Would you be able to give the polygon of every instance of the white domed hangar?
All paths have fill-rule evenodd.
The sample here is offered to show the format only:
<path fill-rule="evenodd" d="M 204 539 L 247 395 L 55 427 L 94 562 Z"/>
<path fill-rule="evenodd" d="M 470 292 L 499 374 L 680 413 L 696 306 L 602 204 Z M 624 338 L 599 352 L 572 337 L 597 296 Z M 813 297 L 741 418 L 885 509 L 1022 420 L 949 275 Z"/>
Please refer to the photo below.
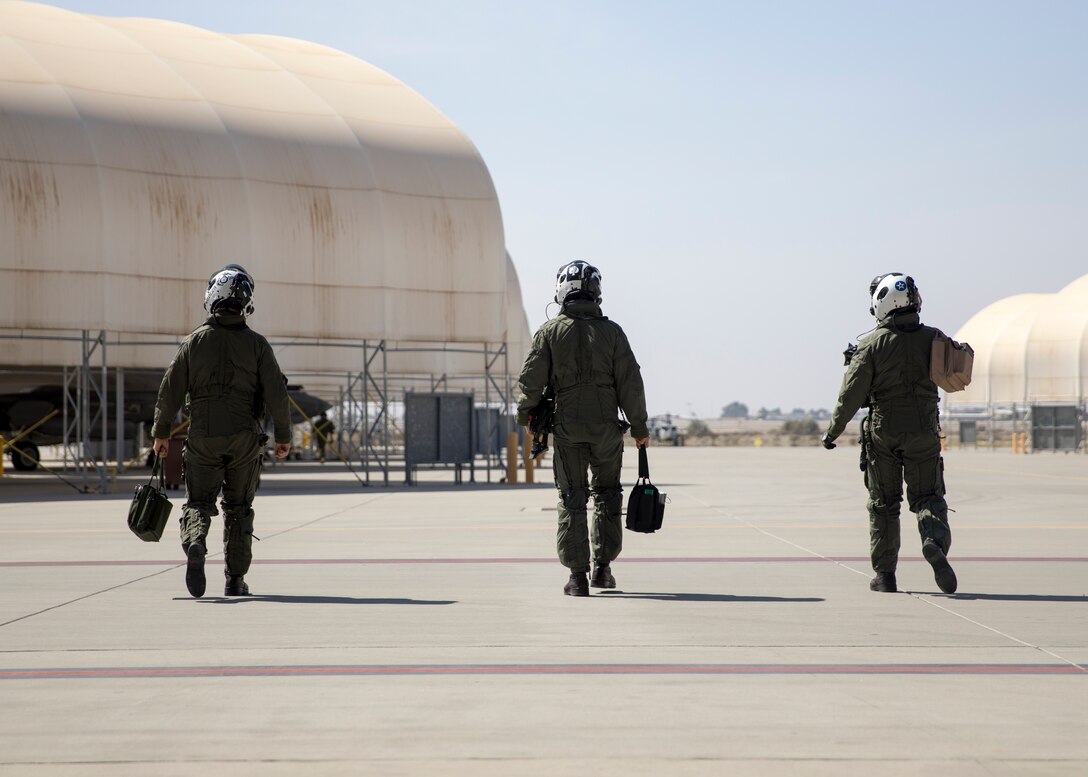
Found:
<path fill-rule="evenodd" d="M 1081 277 L 1057 292 L 1022 294 L 999 300 L 974 315 L 953 338 L 970 344 L 975 352 L 972 383 L 963 391 L 946 395 L 947 411 L 961 423 L 961 441 L 971 436 L 975 429 L 972 418 L 984 419 L 992 431 L 1002 419 L 1011 419 L 1011 427 L 1029 434 L 1032 450 L 1074 451 L 1084 449 L 1086 409 L 1085 396 L 1088 389 L 1088 276 Z"/>
<path fill-rule="evenodd" d="M 224 35 L 168 21 L 93 17 L 41 4 L 0 1 L 0 433 L 29 451 L 49 442 L 63 444 L 66 461 L 104 479 L 109 462 L 129 459 L 153 408 L 155 389 L 180 339 L 203 321 L 202 297 L 207 278 L 226 263 L 242 263 L 256 280 L 253 327 L 270 339 L 297 398 L 313 400 L 295 412 L 299 422 L 319 406 L 332 406 L 345 456 L 388 478 L 400 452 L 403 429 L 397 413 L 424 394 L 433 398 L 416 406 L 457 409 L 441 435 L 424 418 L 422 452 L 404 449 L 406 470 L 431 461 L 471 466 L 479 450 L 499 459 L 492 443 L 510 408 L 511 388 L 530 338 L 516 273 L 506 252 L 499 203 L 489 172 L 474 145 L 447 117 L 406 85 L 368 63 L 318 44 L 272 36 Z"/>

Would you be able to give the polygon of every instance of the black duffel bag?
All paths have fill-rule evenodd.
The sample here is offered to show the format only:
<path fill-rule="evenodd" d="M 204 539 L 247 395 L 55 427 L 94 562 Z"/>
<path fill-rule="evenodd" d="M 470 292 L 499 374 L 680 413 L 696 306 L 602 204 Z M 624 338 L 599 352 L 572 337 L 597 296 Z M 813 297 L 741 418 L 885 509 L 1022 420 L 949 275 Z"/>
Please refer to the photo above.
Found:
<path fill-rule="evenodd" d="M 633 487 L 628 499 L 626 519 L 626 529 L 640 533 L 652 533 L 661 528 L 666 501 L 666 494 L 660 492 L 649 480 L 648 456 L 646 447 L 640 446 L 638 450 L 639 460 L 639 479 Z"/>
<path fill-rule="evenodd" d="M 163 534 L 172 506 L 165 493 L 165 462 L 159 457 L 155 455 L 149 484 L 136 486 L 128 517 L 128 525 L 131 531 L 142 540 L 149 542 L 158 542 Z M 159 482 L 157 487 L 152 484 L 157 473 Z"/>

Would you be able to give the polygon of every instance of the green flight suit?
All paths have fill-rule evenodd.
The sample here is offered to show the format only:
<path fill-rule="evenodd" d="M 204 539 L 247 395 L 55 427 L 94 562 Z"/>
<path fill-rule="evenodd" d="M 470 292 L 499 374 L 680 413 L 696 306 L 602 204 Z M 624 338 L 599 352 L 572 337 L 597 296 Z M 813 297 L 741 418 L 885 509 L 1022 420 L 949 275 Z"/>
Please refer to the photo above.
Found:
<path fill-rule="evenodd" d="M 917 313 L 898 313 L 887 323 L 861 339 L 849 364 L 827 435 L 832 440 L 841 435 L 846 425 L 860 408 L 868 404 L 869 414 L 863 425 L 863 443 L 867 450 L 864 481 L 869 492 L 870 544 L 872 567 L 878 573 L 895 573 L 900 545 L 900 509 L 905 479 L 908 508 L 916 514 L 921 540 L 933 539 L 947 555 L 951 541 L 941 453 L 937 387 L 929 378 L 931 345 L 939 330 L 921 324 Z"/>
<path fill-rule="evenodd" d="M 552 385 L 556 398 L 553 437 L 553 468 L 556 486 L 560 494 L 557 545 L 560 562 L 574 573 L 589 572 L 591 560 L 599 565 L 608 564 L 618 556 L 622 547 L 622 487 L 620 483 L 624 435 L 617 416 L 621 408 L 630 424 L 633 438 L 648 437 L 644 387 L 640 370 L 622 327 L 604 317 L 598 304 L 588 300 L 570 300 L 563 305 L 561 313 L 538 329 L 520 374 L 517 424 L 527 425 L 529 412 L 540 402 L 545 386 Z M 587 512 L 590 493 L 594 499 L 594 522 L 590 537 Z"/>
<path fill-rule="evenodd" d="M 225 574 L 246 575 L 252 559 L 253 512 L 252 505 L 258 481 L 262 451 L 258 426 L 266 410 L 272 414 L 275 442 L 288 444 L 291 439 L 290 415 L 285 381 L 271 347 L 263 336 L 248 328 L 242 316 L 228 313 L 212 316 L 184 340 L 161 383 L 156 404 L 153 437 L 169 438 L 172 422 L 181 406 L 187 402 L 190 422 L 184 453 L 187 500 L 180 519 L 182 544 L 185 551 L 194 540 L 206 541 L 212 516 L 218 514 L 214 501 L 223 492 Z"/>

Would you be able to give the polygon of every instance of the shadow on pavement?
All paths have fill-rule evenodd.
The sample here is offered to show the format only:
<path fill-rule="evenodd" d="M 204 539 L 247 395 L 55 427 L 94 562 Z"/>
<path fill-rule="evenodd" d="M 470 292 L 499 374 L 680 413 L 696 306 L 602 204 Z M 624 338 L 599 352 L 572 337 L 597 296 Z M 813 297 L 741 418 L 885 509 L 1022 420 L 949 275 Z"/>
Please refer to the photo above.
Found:
<path fill-rule="evenodd" d="M 1073 602 L 1088 603 L 1088 596 L 1082 595 L 1046 595 L 1012 594 L 963 593 L 949 594 L 930 592 L 915 592 L 918 593 L 951 600 L 1015 601 L 1032 602 Z"/>
<path fill-rule="evenodd" d="M 258 594 L 240 597 L 212 597 L 195 600 L 200 603 L 213 604 L 239 604 L 249 602 L 269 602 L 295 604 L 341 604 L 364 605 L 448 605 L 458 603 L 454 600 L 421 600 L 402 598 L 364 598 L 329 596 L 285 595 L 263 595 Z M 175 597 L 175 601 L 187 599 L 189 597 Z"/>
<path fill-rule="evenodd" d="M 613 591 L 604 590 L 597 593 L 612 598 L 624 598 L 647 599 L 666 601 L 713 602 L 824 602 L 824 598 L 799 598 L 760 596 L 738 596 L 723 594 L 680 593 L 653 593 Z"/>

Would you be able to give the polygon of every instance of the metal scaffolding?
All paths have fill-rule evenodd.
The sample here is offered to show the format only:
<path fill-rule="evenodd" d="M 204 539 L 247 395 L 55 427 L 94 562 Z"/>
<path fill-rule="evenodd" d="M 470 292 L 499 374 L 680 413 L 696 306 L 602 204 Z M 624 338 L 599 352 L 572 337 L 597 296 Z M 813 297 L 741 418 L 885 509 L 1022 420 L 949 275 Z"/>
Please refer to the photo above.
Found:
<path fill-rule="evenodd" d="M 477 347 L 459 344 L 452 347 L 393 345 L 386 340 L 351 342 L 304 341 L 272 342 L 273 346 L 308 347 L 341 347 L 359 349 L 360 371 L 344 373 L 299 373 L 292 377 L 311 376 L 340 383 L 336 390 L 340 421 L 336 434 L 336 445 L 346 461 L 359 463 L 368 486 L 373 475 L 389 486 L 391 473 L 403 466 L 403 448 L 392 439 L 396 423 L 392 409 L 417 387 L 458 391 L 456 385 L 468 381 L 479 387 L 482 378 L 483 407 L 498 412 L 488 414 L 484 434 L 488 440 L 510 423 L 514 404 L 507 343 L 482 343 Z M 176 346 L 181 340 L 136 340 L 119 333 L 110 338 L 107 332 L 84 330 L 78 335 L 48 335 L 0 334 L 0 339 L 64 340 L 80 343 L 80 361 L 62 368 L 62 459 L 65 469 L 81 474 L 83 492 L 110 492 L 113 472 L 123 472 L 125 457 L 125 368 L 113 367 L 114 401 L 110 403 L 108 346 Z M 451 375 L 390 374 L 390 353 L 448 353 L 480 355 L 479 372 Z M 488 482 L 493 468 L 504 469 L 503 456 L 489 444 L 484 451 Z M 477 395 L 468 387 L 464 392 Z"/>
<path fill-rule="evenodd" d="M 389 399 L 387 342 L 383 340 L 372 347 L 368 342 L 364 342 L 362 383 L 363 388 L 362 405 L 363 416 L 362 465 L 366 480 L 369 484 L 371 457 L 375 461 L 383 477 L 383 485 L 388 485 L 390 470 Z M 370 394 L 372 390 L 376 399 L 376 412 L 372 422 L 370 418 Z M 374 374 L 373 365 L 380 355 L 381 364 L 380 382 Z M 374 434 L 380 431 L 381 451 L 373 443 Z"/>
<path fill-rule="evenodd" d="M 97 480 L 97 491 L 109 494 L 111 484 L 108 471 L 109 445 L 108 363 L 106 331 L 101 330 L 92 338 L 89 330 L 83 330 L 80 337 L 81 357 L 79 365 L 64 369 L 63 458 L 66 469 L 72 469 L 81 475 L 83 493 L 90 493 L 92 476 Z M 123 422 L 123 406 L 117 405 L 115 410 L 119 424 Z M 96 367 L 91 364 L 97 351 L 101 363 Z M 97 447 L 94 439 L 96 426 L 100 432 Z M 92 414 L 92 400 L 98 401 Z"/>

